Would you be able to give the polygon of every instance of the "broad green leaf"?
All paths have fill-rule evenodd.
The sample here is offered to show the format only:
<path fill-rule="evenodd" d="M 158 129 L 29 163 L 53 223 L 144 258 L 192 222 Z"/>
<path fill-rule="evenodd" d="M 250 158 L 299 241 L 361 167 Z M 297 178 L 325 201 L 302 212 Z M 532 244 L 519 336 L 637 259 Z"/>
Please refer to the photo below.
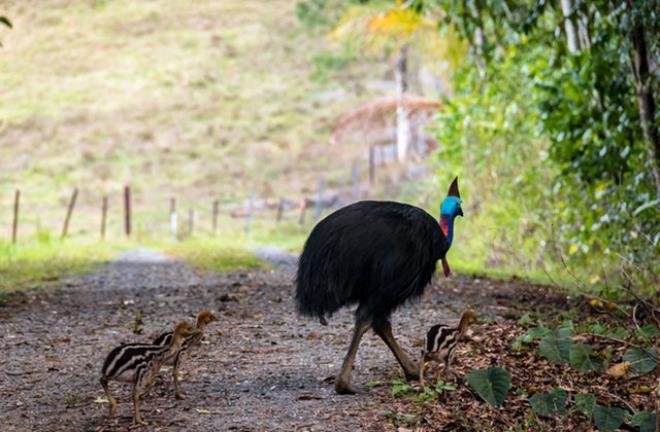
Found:
<path fill-rule="evenodd" d="M 499 406 L 504 402 L 511 384 L 510 376 L 507 370 L 498 367 L 474 370 L 467 375 L 467 380 L 470 386 L 476 391 L 479 396 L 493 406 Z"/>
<path fill-rule="evenodd" d="M 632 419 L 632 425 L 640 427 L 640 432 L 656 432 L 655 425 L 656 427 L 656 422 L 657 414 L 649 411 L 641 411 L 636 414 Z"/>
<path fill-rule="evenodd" d="M 535 327 L 528 329 L 527 334 L 527 336 L 531 337 L 530 343 L 532 339 L 534 339 L 546 336 L 550 336 L 553 332 L 549 329 L 543 326 L 538 326 L 540 327 Z"/>
<path fill-rule="evenodd" d="M 593 412 L 593 420 L 599 431 L 604 432 L 615 432 L 623 422 L 625 417 L 626 411 L 623 409 L 616 407 L 609 407 L 600 405 L 596 405 Z"/>
<path fill-rule="evenodd" d="M 657 337 L 660 336 L 660 330 L 656 325 L 652 324 L 648 324 L 641 327 L 637 330 L 637 335 L 641 337 L 646 337 L 644 338 L 652 339 Z"/>
<path fill-rule="evenodd" d="M 556 388 L 551 391 L 544 393 L 535 393 L 530 399 L 530 403 L 534 412 L 538 415 L 544 417 L 553 417 L 557 415 L 564 415 L 566 412 L 566 404 L 568 396 L 566 392 L 562 389 Z"/>
<path fill-rule="evenodd" d="M 602 359 L 595 354 L 591 346 L 586 344 L 573 344 L 570 350 L 570 363 L 572 367 L 583 373 L 591 371 L 596 371 L 601 369 L 603 365 Z"/>
<path fill-rule="evenodd" d="M 575 395 L 575 408 L 580 412 L 591 419 L 593 412 L 596 402 L 596 397 L 589 393 L 581 393 Z"/>
<path fill-rule="evenodd" d="M 653 348 L 649 348 L 642 350 L 638 348 L 630 348 L 625 353 L 622 360 L 630 362 L 632 369 L 640 373 L 648 373 L 654 370 L 657 365 L 657 361 L 653 355 L 657 356 L 657 351 Z"/>
<path fill-rule="evenodd" d="M 542 337 L 539 345 L 539 349 L 542 355 L 549 360 L 558 363 L 565 363 L 570 361 L 570 351 L 573 344 L 570 329 L 564 327 L 559 329 L 552 334 L 548 335 Z"/>

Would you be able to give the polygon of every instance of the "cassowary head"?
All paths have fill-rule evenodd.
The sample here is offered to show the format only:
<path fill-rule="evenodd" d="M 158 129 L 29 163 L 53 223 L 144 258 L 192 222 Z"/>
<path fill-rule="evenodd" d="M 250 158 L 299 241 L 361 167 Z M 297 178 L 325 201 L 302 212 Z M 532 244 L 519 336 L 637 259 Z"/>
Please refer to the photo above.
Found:
<path fill-rule="evenodd" d="M 451 184 L 446 198 L 442 202 L 440 210 L 441 218 L 447 218 L 452 219 L 458 216 L 463 216 L 463 212 L 461 206 L 462 200 L 461 202 L 458 186 L 457 176 Z"/>
<path fill-rule="evenodd" d="M 443 201 L 440 208 L 440 226 L 447 242 L 449 248 L 453 242 L 454 221 L 457 216 L 463 216 L 463 212 L 461 206 L 461 202 L 458 186 L 457 176 L 451 184 L 446 198 Z M 450 270 L 446 258 L 442 258 L 443 269 L 445 276 L 449 276 Z"/>

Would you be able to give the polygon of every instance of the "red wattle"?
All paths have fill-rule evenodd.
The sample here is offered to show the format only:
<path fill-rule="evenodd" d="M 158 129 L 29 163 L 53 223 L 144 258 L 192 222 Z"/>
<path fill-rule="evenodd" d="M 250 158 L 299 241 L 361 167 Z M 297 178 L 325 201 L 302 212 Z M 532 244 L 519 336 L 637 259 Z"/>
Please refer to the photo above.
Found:
<path fill-rule="evenodd" d="M 451 271 L 446 258 L 442 258 L 442 264 L 443 270 L 445 277 L 449 277 L 449 276 L 451 273 Z"/>
<path fill-rule="evenodd" d="M 443 220 L 441 220 L 439 224 L 442 231 L 445 236 L 446 238 L 448 234 L 448 225 L 447 221 Z"/>

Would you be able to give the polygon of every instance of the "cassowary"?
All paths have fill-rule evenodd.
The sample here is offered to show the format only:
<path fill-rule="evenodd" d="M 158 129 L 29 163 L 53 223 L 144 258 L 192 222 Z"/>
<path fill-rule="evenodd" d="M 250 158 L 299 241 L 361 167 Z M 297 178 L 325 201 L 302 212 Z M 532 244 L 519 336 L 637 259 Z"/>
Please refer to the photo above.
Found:
<path fill-rule="evenodd" d="M 437 260 L 442 260 L 445 276 L 449 276 L 450 270 L 445 257 L 452 243 L 455 217 L 463 215 L 457 180 L 454 179 L 441 206 L 439 222 L 421 208 L 396 202 L 362 201 L 339 209 L 318 223 L 311 232 L 300 257 L 297 275 L 296 300 L 299 312 L 303 315 L 316 317 L 325 325 L 325 318 L 344 306 L 357 304 L 356 321 L 352 339 L 340 372 L 335 381 L 335 391 L 340 394 L 352 394 L 364 391 L 351 383 L 351 371 L 361 338 L 370 327 L 388 346 L 403 369 L 406 379 L 418 379 L 418 368 L 397 343 L 392 333 L 390 315 L 398 307 L 409 300 L 419 298 L 435 273 Z"/>

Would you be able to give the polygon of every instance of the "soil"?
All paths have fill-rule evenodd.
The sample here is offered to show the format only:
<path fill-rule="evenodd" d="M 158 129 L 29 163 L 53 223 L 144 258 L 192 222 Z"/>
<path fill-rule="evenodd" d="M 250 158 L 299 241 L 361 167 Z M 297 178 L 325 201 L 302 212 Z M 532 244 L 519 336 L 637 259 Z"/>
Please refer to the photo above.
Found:
<path fill-rule="evenodd" d="M 390 385 L 382 385 L 401 378 L 401 372 L 389 350 L 370 332 L 360 347 L 353 376 L 356 383 L 375 386 L 367 396 L 337 396 L 332 384 L 350 340 L 353 310 L 347 308 L 331 318 L 328 327 L 297 316 L 293 302 L 295 256 L 284 257 L 270 250 L 257 252 L 264 259 L 277 264 L 275 269 L 215 274 L 199 273 L 183 264 L 150 251 L 136 251 L 123 255 L 93 274 L 63 280 L 58 288 L 13 295 L 0 308 L 0 349 L 5 354 L 0 377 L 0 409 L 3 419 L 2 431 L 125 431 L 133 421 L 129 386 L 112 382 L 111 387 L 120 400 L 117 416 L 108 416 L 108 405 L 98 380 L 105 356 L 116 345 L 132 341 L 147 341 L 174 326 L 178 320 L 192 318 L 202 307 L 216 310 L 219 320 L 208 328 L 204 344 L 189 355 L 182 368 L 182 387 L 189 397 L 182 401 L 174 400 L 169 372 L 162 371 L 158 382 L 144 398 L 142 415 L 151 424 L 141 429 L 152 431 L 381 431 L 387 422 Z M 506 316 L 519 316 L 533 305 L 566 308 L 571 302 L 565 296 L 518 281 L 501 282 L 461 277 L 437 280 L 422 301 L 402 307 L 393 317 L 394 332 L 406 350 L 417 358 L 425 330 L 434 323 L 454 321 L 468 305 L 483 315 L 498 320 Z"/>

